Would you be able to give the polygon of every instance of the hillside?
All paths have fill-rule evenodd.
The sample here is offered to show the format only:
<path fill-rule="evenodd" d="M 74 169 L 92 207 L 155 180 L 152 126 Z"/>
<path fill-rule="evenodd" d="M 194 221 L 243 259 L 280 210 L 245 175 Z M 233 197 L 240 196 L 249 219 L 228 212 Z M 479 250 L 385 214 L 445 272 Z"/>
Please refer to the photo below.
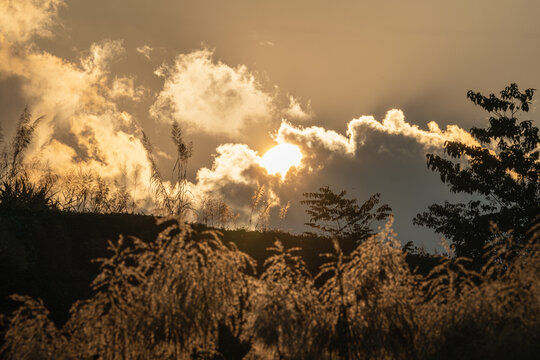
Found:
<path fill-rule="evenodd" d="M 98 273 L 99 265 L 92 260 L 112 255 L 107 249 L 109 241 L 116 242 L 120 235 L 125 237 L 134 236 L 146 242 L 153 241 L 166 225 L 157 225 L 155 217 L 146 215 L 74 213 L 66 212 L 48 212 L 48 213 L 20 215 L 0 218 L 0 245 L 2 250 L 0 254 L 0 305 L 3 314 L 14 306 L 6 297 L 14 293 L 41 298 L 52 313 L 54 319 L 61 322 L 67 318 L 69 307 L 77 300 L 90 297 L 92 293 L 89 285 Z M 275 231 L 261 232 L 257 231 L 212 229 L 217 231 L 225 244 L 232 242 L 242 251 L 257 261 L 257 274 L 262 273 L 264 262 L 270 254 L 267 249 L 273 245 L 276 239 L 280 240 L 286 248 L 301 247 L 299 252 L 311 273 L 316 274 L 324 260 L 318 254 L 332 252 L 332 242 L 325 238 L 297 235 Z M 418 259 L 410 255 L 409 260 L 413 268 L 419 265 Z M 192 225 L 198 231 L 208 230 L 205 225 Z M 423 272 L 426 272 L 426 265 L 430 258 L 426 257 L 423 263 Z M 345 252 L 351 252 L 352 246 L 345 245 Z M 436 264 L 436 259 L 431 259 L 432 264 Z"/>
<path fill-rule="evenodd" d="M 10 307 L 10 302 L 5 296 L 15 293 L 42 298 L 55 319 L 62 320 L 67 316 L 67 311 L 74 301 L 92 296 L 89 285 L 98 273 L 99 265 L 93 259 L 111 256 L 107 249 L 109 240 L 115 242 L 121 235 L 125 237 L 134 236 L 145 241 L 152 241 L 166 225 L 156 226 L 156 218 L 152 216 L 123 214 L 101 214 L 58 212 L 9 216 L 0 218 L 0 245 L 2 250 L 0 254 L 0 305 L 4 314 Z M 263 232 L 240 230 L 217 230 L 225 243 L 233 242 L 242 251 L 254 258 L 258 263 L 257 274 L 262 272 L 263 264 L 269 253 L 266 249 L 272 246 L 276 239 L 280 239 L 286 248 L 293 247 L 302 247 L 301 254 L 314 274 L 323 260 L 317 254 L 331 251 L 331 242 L 323 238 L 316 238 L 273 231 Z M 207 229 L 202 225 L 193 225 L 200 231 Z"/>
<path fill-rule="evenodd" d="M 0 218 L 0 244 L 1 248 L 0 259 L 0 304 L 3 313 L 11 305 L 5 296 L 16 293 L 42 298 L 56 319 L 66 318 L 68 309 L 75 300 L 88 297 L 92 294 L 89 285 L 98 272 L 98 265 L 92 259 L 108 256 L 107 247 L 108 240 L 117 240 L 119 235 L 136 236 L 147 241 L 154 239 L 159 230 L 154 218 L 150 216 L 115 214 L 106 215 L 59 212 L 51 212 L 37 215 L 33 214 L 10 216 Z"/>

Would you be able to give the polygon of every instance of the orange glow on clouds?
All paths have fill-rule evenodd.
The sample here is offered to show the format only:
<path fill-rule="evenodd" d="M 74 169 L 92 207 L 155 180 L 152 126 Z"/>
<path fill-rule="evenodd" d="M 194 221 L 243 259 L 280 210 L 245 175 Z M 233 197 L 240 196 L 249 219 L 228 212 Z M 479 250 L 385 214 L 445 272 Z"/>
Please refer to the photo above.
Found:
<path fill-rule="evenodd" d="M 272 148 L 265 153 L 260 160 L 260 165 L 266 169 L 269 174 L 273 175 L 279 173 L 283 179 L 290 168 L 299 166 L 301 162 L 302 156 L 300 149 L 296 146 L 291 144 L 283 143 Z"/>

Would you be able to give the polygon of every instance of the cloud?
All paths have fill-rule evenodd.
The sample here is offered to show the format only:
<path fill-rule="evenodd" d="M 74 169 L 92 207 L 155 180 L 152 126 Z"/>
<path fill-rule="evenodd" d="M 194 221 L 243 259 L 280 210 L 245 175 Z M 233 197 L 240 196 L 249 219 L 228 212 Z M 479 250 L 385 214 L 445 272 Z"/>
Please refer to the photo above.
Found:
<path fill-rule="evenodd" d="M 241 185 L 248 187 L 254 187 L 262 180 L 268 180 L 265 178 L 275 178 L 268 175 L 264 169 L 259 165 L 260 159 L 256 151 L 252 150 L 246 144 L 222 144 L 216 150 L 216 154 L 211 169 L 205 168 L 199 169 L 196 176 L 197 182 L 195 186 L 200 193 L 205 193 L 220 192 L 220 188 L 224 186 L 229 186 L 230 184 Z"/>
<path fill-rule="evenodd" d="M 204 168 L 200 169 L 197 174 L 198 187 L 203 191 L 207 191 L 216 187 L 216 182 L 232 182 L 242 184 L 248 184 L 254 181 L 253 177 L 246 176 L 249 171 L 258 166 L 259 158 L 256 152 L 244 144 L 222 144 L 216 150 L 217 154 L 213 164 L 212 169 Z"/>
<path fill-rule="evenodd" d="M 221 62 L 213 62 L 213 52 L 207 49 L 202 49 L 191 53 L 178 55 L 173 65 L 162 65 L 155 73 L 165 79 L 163 90 L 159 94 L 156 101 L 151 108 L 152 116 L 165 122 L 169 122 L 173 119 L 210 134 L 217 135 L 225 135 L 233 138 L 239 136 L 243 130 L 253 126 L 268 125 L 272 120 L 276 112 L 274 102 L 274 96 L 264 91 L 254 75 L 250 73 L 243 64 L 233 68 Z"/>
<path fill-rule="evenodd" d="M 402 111 L 392 109 L 381 122 L 368 115 L 349 121 L 345 135 L 324 127 L 295 125 L 292 121 L 308 122 L 313 113 L 309 102 L 303 107 L 297 97 L 287 96 L 288 103 L 280 103 L 276 93 L 265 91 L 254 75 L 243 65 L 232 67 L 213 59 L 213 51 L 204 49 L 177 56 L 172 64 L 162 66 L 155 72 L 164 79 L 164 85 L 151 108 L 151 114 L 163 125 L 173 119 L 210 134 L 237 138 L 248 130 L 251 136 L 255 128 L 274 126 L 274 118 L 285 116 L 274 136 L 275 142 L 297 144 L 303 152 L 302 166 L 288 173 L 284 181 L 277 175 L 271 176 L 261 167 L 259 154 L 246 144 L 232 143 L 218 145 L 212 166 L 198 169 L 194 183 L 190 184 L 193 195 L 198 199 L 209 196 L 222 198 L 237 211 L 242 212 L 244 223 L 248 219 L 251 196 L 260 186 L 265 185 L 267 203 L 274 207 L 284 200 L 296 200 L 300 191 L 311 191 L 329 179 L 330 175 L 320 172 L 318 177 L 305 175 L 334 166 L 336 176 L 353 171 L 351 165 L 359 163 L 365 151 L 404 144 L 396 139 L 407 139 L 422 148 L 438 151 L 448 139 L 475 143 L 468 133 L 452 124 L 443 130 L 433 121 L 425 130 L 406 121 Z M 0 76 L 17 77 L 22 87 L 22 92 L 36 115 L 47 115 L 38 130 L 28 156 L 38 159 L 60 175 L 76 171 L 92 171 L 118 184 L 125 183 L 128 191 L 137 200 L 147 201 L 151 196 L 149 182 L 151 169 L 146 152 L 138 136 L 141 129 L 133 115 L 121 109 L 116 100 L 139 102 L 148 91 L 137 85 L 136 77 L 111 75 L 111 65 L 123 57 L 125 50 L 121 41 L 105 40 L 94 44 L 75 61 L 68 61 L 26 44 L 35 36 L 50 36 L 57 10 L 63 1 L 0 1 L 0 57 Z M 136 49 L 149 59 L 152 48 L 147 45 Z M 171 159 L 168 154 L 157 152 L 161 159 Z M 334 163 L 328 161 L 337 156 Z M 366 170 L 363 181 L 368 177 Z"/>
<path fill-rule="evenodd" d="M 326 162 L 335 155 L 342 155 L 353 156 L 356 148 L 353 137 L 348 137 L 331 130 L 316 126 L 306 127 L 300 126 L 296 126 L 287 121 L 283 120 L 280 127 L 274 136 L 274 140 L 278 143 L 289 143 L 299 146 L 303 154 L 302 164 L 307 167 L 310 171 L 314 169 L 320 169 L 325 166 Z"/>
<path fill-rule="evenodd" d="M 21 43 L 36 35 L 45 36 L 56 15 L 51 6 L 60 2 L 42 2 L 27 11 L 36 19 L 45 19 L 37 22 L 34 28 L 6 28 L 9 34 L 2 29 L 0 34 L 0 75 L 19 79 L 25 99 L 35 114 L 47 116 L 38 128 L 33 142 L 27 154 L 29 161 L 36 161 L 60 175 L 69 176 L 78 172 L 93 172 L 117 185 L 124 184 L 128 192 L 137 200 L 148 202 L 152 195 L 149 183 L 151 168 L 146 151 L 138 136 L 141 129 L 131 114 L 119 109 L 116 100 L 140 101 L 147 91 L 136 84 L 136 78 L 128 76 L 119 77 L 111 75 L 111 66 L 126 54 L 122 41 L 106 40 L 91 45 L 89 49 L 81 53 L 79 61 L 68 61 L 34 47 Z M 212 51 L 202 50 L 190 54 L 177 56 L 174 65 L 161 67 L 159 72 L 165 79 L 165 86 L 152 110 L 161 116 L 165 110 L 158 105 L 168 101 L 174 101 L 175 115 L 186 121 L 196 123 L 208 132 L 233 135 L 250 125 L 270 122 L 275 111 L 274 96 L 263 91 L 253 75 L 248 72 L 245 66 L 231 67 L 219 62 L 212 61 Z M 198 170 L 196 184 L 191 184 L 194 195 L 219 194 L 242 209 L 247 205 L 254 190 L 261 184 L 267 185 L 266 198 L 276 205 L 277 198 L 270 185 L 279 183 L 279 177 L 269 175 L 259 166 L 260 158 L 256 152 L 244 144 L 223 144 L 218 149 L 212 167 Z M 148 56 L 151 48 L 147 46 L 137 50 Z M 159 157 L 171 159 L 168 154 L 159 153 Z M 172 185 L 166 181 L 165 186 L 171 190 Z M 25 6 L 34 4 L 26 1 Z"/>
<path fill-rule="evenodd" d="M 334 131 L 315 126 L 309 127 L 295 126 L 284 120 L 273 138 L 279 143 L 286 142 L 299 145 L 308 153 L 319 153 L 324 151 L 330 153 L 340 153 L 345 155 L 354 156 L 358 150 L 366 143 L 373 134 L 380 133 L 412 139 L 428 150 L 442 149 L 445 141 L 459 141 L 471 145 L 480 145 L 477 141 L 466 131 L 455 125 L 448 125 L 446 130 L 441 130 L 438 124 L 434 122 L 428 123 L 428 130 L 422 130 L 417 125 L 413 125 L 405 121 L 405 117 L 402 111 L 394 109 L 389 111 L 381 123 L 371 116 L 364 116 L 350 121 L 347 125 L 347 134 L 343 135 Z"/>
<path fill-rule="evenodd" d="M 299 100 L 295 98 L 291 95 L 289 98 L 289 107 L 285 110 L 284 114 L 288 117 L 295 120 L 304 121 L 311 119 L 313 116 L 313 111 L 311 107 L 311 103 L 312 102 L 308 101 L 305 111 L 302 107 Z"/>
<path fill-rule="evenodd" d="M 211 168 L 202 168 L 198 170 L 195 183 L 191 185 L 191 191 L 198 207 L 206 198 L 223 199 L 235 212 L 240 214 L 239 224 L 247 226 L 251 217 L 257 217 L 257 211 L 252 215 L 251 203 L 254 193 L 263 189 L 260 206 L 267 206 L 271 209 L 280 205 L 280 199 L 279 194 L 287 183 L 282 181 L 279 175 L 269 175 L 265 169 L 260 166 L 261 159 L 257 152 L 251 149 L 245 144 L 229 144 L 221 144 L 216 150 L 216 154 Z"/>
<path fill-rule="evenodd" d="M 423 154 L 427 151 L 441 152 L 445 141 L 459 141 L 474 145 L 479 145 L 468 132 L 454 125 L 449 125 L 443 130 L 434 122 L 429 123 L 426 130 L 406 121 L 402 110 L 389 110 L 381 123 L 371 116 L 364 116 L 350 121 L 347 125 L 347 133 L 343 134 L 322 127 L 294 125 L 284 119 L 274 136 L 275 143 L 287 143 L 299 146 L 303 154 L 301 166 L 288 172 L 284 182 L 279 176 L 269 175 L 261 165 L 261 158 L 258 153 L 244 144 L 224 144 L 219 146 L 211 168 L 201 168 L 197 173 L 196 182 L 190 185 L 199 202 L 206 197 L 210 197 L 222 199 L 241 215 L 240 224 L 248 224 L 251 197 L 260 186 L 264 185 L 267 192 L 267 201 L 271 208 L 275 208 L 291 199 L 295 200 L 291 211 L 297 212 L 295 221 L 301 221 L 302 207 L 297 204 L 299 191 L 312 191 L 331 179 L 335 186 L 345 183 L 349 187 L 357 182 L 377 188 L 377 184 L 393 179 L 395 174 L 389 176 L 388 169 L 384 167 L 371 168 L 379 161 L 388 162 L 390 167 L 395 167 L 399 163 L 401 167 L 399 171 L 404 182 L 409 182 L 417 175 L 407 174 L 403 166 L 403 153 L 410 153 L 415 168 L 424 168 L 424 161 L 418 154 Z M 393 186 L 400 189 L 398 180 Z M 370 190 L 362 189 L 363 193 Z"/>
<path fill-rule="evenodd" d="M 115 77 L 110 88 L 110 92 L 109 94 L 112 99 L 127 98 L 137 102 L 140 101 L 146 92 L 143 86 L 135 87 L 135 79 L 132 77 Z"/>
<path fill-rule="evenodd" d="M 64 0 L 0 0 L 0 27 L 2 35 L 9 41 L 22 43 L 27 42 L 34 37 L 51 37 L 58 9 L 65 4 Z"/>
<path fill-rule="evenodd" d="M 22 92 L 35 115 L 45 115 L 44 119 L 37 128 L 34 139 L 27 154 L 27 158 L 32 161 L 39 160 L 40 163 L 60 175 L 81 171 L 91 171 L 116 184 L 128 181 L 127 190 L 136 200 L 147 201 L 150 195 L 149 186 L 138 185 L 132 180 L 138 178 L 147 183 L 150 176 L 150 166 L 144 147 L 137 135 L 140 129 L 130 114 L 118 109 L 114 99 L 120 97 L 135 101 L 139 99 L 141 89 L 135 87 L 133 78 L 111 78 L 110 65 L 124 53 L 122 42 L 107 40 L 94 44 L 82 54 L 78 62 L 70 62 L 36 48 L 8 40 L 9 36 L 2 29 L 0 40 L 0 75 L 19 78 L 22 88 Z M 19 38 L 25 39 L 39 30 L 20 31 Z M 43 19 L 30 11 L 34 18 Z M 46 11 L 47 18 L 55 17 Z M 12 32 L 16 30 L 6 29 Z"/>
<path fill-rule="evenodd" d="M 272 41 L 266 40 L 262 41 L 259 41 L 259 45 L 265 47 L 274 47 L 275 45 L 276 44 Z"/>
<path fill-rule="evenodd" d="M 403 153 L 412 152 L 414 166 L 422 168 L 424 160 L 417 156 L 416 150 L 441 152 L 445 141 L 461 141 L 473 145 L 478 145 L 468 132 L 454 125 L 448 125 L 444 131 L 434 122 L 428 123 L 428 129 L 423 129 L 406 121 L 402 110 L 389 110 L 382 122 L 377 121 L 371 116 L 365 116 L 349 121 L 346 134 L 316 126 L 305 127 L 300 125 L 294 125 L 284 120 L 274 136 L 274 140 L 279 144 L 288 143 L 299 146 L 303 154 L 302 163 L 299 167 L 288 173 L 283 182 L 280 177 L 270 175 L 262 168 L 259 154 L 244 144 L 224 144 L 219 146 L 211 168 L 201 168 L 197 174 L 196 181 L 192 186 L 193 192 L 200 199 L 211 197 L 222 199 L 236 211 L 241 213 L 241 223 L 248 224 L 251 196 L 263 184 L 267 192 L 267 200 L 271 208 L 275 208 L 291 199 L 295 201 L 291 211 L 299 212 L 294 221 L 301 221 L 302 208 L 297 203 L 298 191 L 312 191 L 331 179 L 335 179 L 334 185 L 338 187 L 345 183 L 349 187 L 357 182 L 377 188 L 377 184 L 388 181 L 399 189 L 399 182 L 389 181 L 395 176 L 387 174 L 388 169 L 383 170 L 371 167 L 380 160 L 392 164 L 403 163 Z M 409 182 L 416 176 L 400 170 L 404 182 Z M 365 195 L 371 190 L 364 189 L 361 192 Z"/>
<path fill-rule="evenodd" d="M 143 45 L 143 46 L 138 47 L 137 46 L 136 51 L 144 56 L 147 60 L 151 60 L 151 53 L 152 53 L 154 49 L 151 47 L 147 45 Z"/>
<path fill-rule="evenodd" d="M 412 125 L 406 122 L 403 111 L 394 109 L 387 112 L 386 116 L 381 123 L 377 121 L 371 116 L 364 116 L 358 119 L 351 120 L 348 125 L 348 133 L 351 137 L 356 139 L 356 144 L 363 144 L 367 139 L 367 135 L 371 131 L 392 134 L 390 135 L 402 136 L 414 139 L 426 149 L 433 149 L 442 148 L 446 141 L 460 141 L 470 145 L 479 145 L 479 143 L 466 131 L 455 125 L 448 125 L 446 130 L 441 130 L 438 124 L 433 121 L 428 124 L 428 130 L 422 130 L 416 125 Z"/>

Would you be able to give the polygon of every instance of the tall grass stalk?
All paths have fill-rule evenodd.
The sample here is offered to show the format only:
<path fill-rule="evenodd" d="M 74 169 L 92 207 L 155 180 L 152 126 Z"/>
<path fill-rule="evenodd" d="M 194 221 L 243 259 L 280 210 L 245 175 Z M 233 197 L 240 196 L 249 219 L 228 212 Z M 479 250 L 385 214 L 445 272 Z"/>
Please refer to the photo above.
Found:
<path fill-rule="evenodd" d="M 347 256 L 336 239 L 333 252 L 324 256 L 329 260 L 316 278 L 312 276 L 295 248 L 287 249 L 276 240 L 262 274 L 255 275 L 255 261 L 232 245 L 224 245 L 216 232 L 198 233 L 176 221 L 169 219 L 169 226 L 154 242 L 146 243 L 136 238 L 121 238 L 115 243 L 110 242 L 111 257 L 99 260 L 101 271 L 92 284 L 95 291 L 94 297 L 73 304 L 69 321 L 58 329 L 49 319 L 47 310 L 41 301 L 19 296 L 12 298 L 21 302 L 21 307 L 5 319 L 4 340 L 0 355 L 7 359 L 280 359 L 534 359 L 538 354 L 540 339 L 540 245 L 537 240 L 537 228 L 531 234 L 531 242 L 517 249 L 510 239 L 502 239 L 485 249 L 488 260 L 482 269 L 474 269 L 465 258 L 445 257 L 426 277 L 411 271 L 390 224 L 359 245 Z"/>

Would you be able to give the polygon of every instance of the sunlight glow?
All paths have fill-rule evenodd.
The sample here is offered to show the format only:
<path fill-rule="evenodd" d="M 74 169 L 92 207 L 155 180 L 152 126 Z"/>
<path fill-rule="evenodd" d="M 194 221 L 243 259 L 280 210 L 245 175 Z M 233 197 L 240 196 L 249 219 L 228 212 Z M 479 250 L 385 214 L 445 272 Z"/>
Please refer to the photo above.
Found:
<path fill-rule="evenodd" d="M 297 146 L 291 144 L 283 143 L 272 148 L 264 154 L 260 160 L 260 165 L 266 169 L 268 173 L 272 175 L 279 173 L 283 180 L 288 171 L 292 166 L 296 167 L 300 165 L 302 157 L 302 154 L 300 150 Z"/>

